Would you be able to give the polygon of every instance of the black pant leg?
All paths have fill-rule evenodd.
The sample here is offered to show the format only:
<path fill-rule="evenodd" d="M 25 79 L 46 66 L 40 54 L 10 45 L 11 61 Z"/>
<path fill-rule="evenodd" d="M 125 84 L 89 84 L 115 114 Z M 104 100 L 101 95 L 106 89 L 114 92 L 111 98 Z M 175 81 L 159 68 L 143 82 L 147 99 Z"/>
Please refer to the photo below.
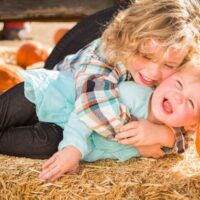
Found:
<path fill-rule="evenodd" d="M 10 155 L 27 157 L 32 158 L 47 158 L 57 151 L 58 144 L 62 139 L 62 134 L 63 130 L 58 126 L 51 123 L 39 122 L 35 110 L 35 105 L 28 100 L 24 95 L 24 84 L 20 83 L 4 93 L 0 97 L 0 153 Z"/>
<path fill-rule="evenodd" d="M 38 121 L 35 110 L 35 105 L 28 100 L 24 95 L 24 83 L 21 83 L 13 87 L 4 93 L 0 95 L 0 130 L 2 130 L 8 127 L 13 126 L 26 125 L 32 122 L 34 123 Z"/>
<path fill-rule="evenodd" d="M 6 128 L 8 129 L 3 130 L 0 139 L 0 153 L 3 154 L 22 157 L 42 159 L 48 158 L 54 153 L 58 150 L 58 145 L 59 143 L 62 139 L 62 135 L 63 129 L 58 126 L 54 124 L 42 122 L 39 122 L 34 125 L 24 126 L 12 127 Z"/>

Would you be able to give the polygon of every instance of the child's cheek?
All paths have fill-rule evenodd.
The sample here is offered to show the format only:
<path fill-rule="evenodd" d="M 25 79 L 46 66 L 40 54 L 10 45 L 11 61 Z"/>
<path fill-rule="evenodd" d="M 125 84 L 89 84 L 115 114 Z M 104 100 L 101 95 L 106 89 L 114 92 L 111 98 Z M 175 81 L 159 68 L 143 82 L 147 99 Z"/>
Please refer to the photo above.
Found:
<path fill-rule="evenodd" d="M 192 122 L 194 119 L 194 115 L 192 111 L 188 108 L 186 108 L 185 111 L 184 110 L 182 117 L 183 115 L 182 120 L 184 124 L 188 124 Z"/>
<path fill-rule="evenodd" d="M 138 63 L 134 63 L 130 65 L 129 64 L 128 69 L 131 73 L 132 72 L 136 73 L 140 68 L 140 65 Z"/>
<path fill-rule="evenodd" d="M 141 69 L 142 71 L 142 67 L 143 68 L 145 63 L 143 61 L 139 56 L 135 56 L 129 63 L 128 66 L 128 70 L 132 72 L 136 72 L 135 73 L 140 71 Z"/>

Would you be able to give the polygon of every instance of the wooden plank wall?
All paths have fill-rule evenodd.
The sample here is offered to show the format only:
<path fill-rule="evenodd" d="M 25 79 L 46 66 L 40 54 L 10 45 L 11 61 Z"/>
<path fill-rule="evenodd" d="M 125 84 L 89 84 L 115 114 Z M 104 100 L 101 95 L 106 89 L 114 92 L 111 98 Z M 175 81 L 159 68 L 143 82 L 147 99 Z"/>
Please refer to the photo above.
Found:
<path fill-rule="evenodd" d="M 69 21 L 78 20 L 82 18 L 98 11 L 106 8 L 115 5 L 115 1 L 111 0 L 1 0 L 0 11 L 0 21 L 18 21 L 22 20 L 27 21 Z"/>

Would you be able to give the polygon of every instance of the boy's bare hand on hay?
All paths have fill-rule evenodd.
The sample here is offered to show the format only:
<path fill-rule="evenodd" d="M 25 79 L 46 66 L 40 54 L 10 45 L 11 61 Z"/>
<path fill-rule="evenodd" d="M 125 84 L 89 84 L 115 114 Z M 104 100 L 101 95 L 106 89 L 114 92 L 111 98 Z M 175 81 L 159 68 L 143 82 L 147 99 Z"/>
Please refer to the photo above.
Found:
<path fill-rule="evenodd" d="M 165 153 L 161 148 L 163 147 L 159 144 L 154 144 L 156 145 L 142 146 L 137 147 L 137 149 L 142 157 L 146 157 L 157 158 L 163 157 L 165 154 Z"/>
<path fill-rule="evenodd" d="M 79 150 L 72 146 L 69 146 L 57 152 L 43 164 L 42 169 L 42 171 L 39 176 L 39 179 L 43 181 L 54 181 L 58 179 L 62 174 L 66 173 L 70 174 L 78 169 L 79 165 L 79 162 L 81 158 L 81 154 Z"/>
<path fill-rule="evenodd" d="M 149 145 L 160 144 L 163 146 L 172 147 L 175 141 L 175 137 L 173 132 L 170 128 L 166 126 L 153 123 L 148 120 L 140 120 L 138 121 L 134 121 L 130 122 L 122 127 L 116 137 L 119 143 L 128 145 L 136 147 Z"/>

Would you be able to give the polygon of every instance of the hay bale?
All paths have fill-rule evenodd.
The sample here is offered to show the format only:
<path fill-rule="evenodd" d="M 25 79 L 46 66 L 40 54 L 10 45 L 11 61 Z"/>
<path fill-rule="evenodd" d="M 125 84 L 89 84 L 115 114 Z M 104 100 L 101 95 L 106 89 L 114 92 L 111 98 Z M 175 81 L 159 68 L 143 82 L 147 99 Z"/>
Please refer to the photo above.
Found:
<path fill-rule="evenodd" d="M 161 159 L 136 158 L 126 162 L 119 162 L 111 160 L 98 161 L 93 163 L 82 162 L 81 164 L 80 173 L 75 175 L 63 175 L 58 181 L 51 183 L 43 183 L 37 178 L 38 174 L 41 169 L 42 160 L 36 160 L 0 155 L 0 189 L 1 199 L 12 199 L 16 200 L 27 199 L 40 199 L 44 200 L 61 199 L 134 199 L 140 200 L 143 199 L 157 199 L 168 200 L 172 199 L 187 200 L 191 199 L 196 200 L 200 198 L 200 161 L 194 150 L 194 146 L 193 145 L 182 155 L 169 155 Z"/>
<path fill-rule="evenodd" d="M 115 200 L 142 200 L 200 200 L 200 159 L 198 158 L 193 145 L 193 138 L 188 137 L 190 149 L 189 147 L 183 155 L 169 155 L 157 160 L 156 159 L 138 158 L 125 162 L 119 162 L 111 160 L 98 161 L 93 163 L 81 163 L 80 173 L 76 175 L 64 175 L 57 181 L 53 183 L 43 183 L 37 178 L 43 162 L 42 160 L 36 160 L 0 155 L 0 200 L 48 200 L 57 199 L 61 200 L 66 199 L 85 199 L 93 200 L 98 199 Z M 8 63 L 16 64 L 13 58 L 14 52 L 6 51 L 0 51 L 0 56 Z"/>

